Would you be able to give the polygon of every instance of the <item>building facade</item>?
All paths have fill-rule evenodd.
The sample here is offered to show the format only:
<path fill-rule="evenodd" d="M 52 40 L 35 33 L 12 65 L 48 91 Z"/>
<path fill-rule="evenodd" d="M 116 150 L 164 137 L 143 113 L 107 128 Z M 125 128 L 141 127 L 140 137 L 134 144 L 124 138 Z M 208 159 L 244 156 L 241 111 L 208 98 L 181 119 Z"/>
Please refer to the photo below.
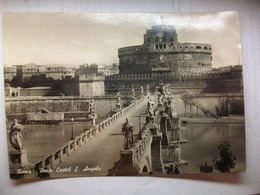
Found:
<path fill-rule="evenodd" d="M 63 77 L 68 76 L 73 76 L 75 75 L 75 71 L 72 67 L 68 67 L 60 65 L 47 65 L 46 68 L 45 72 L 46 76 L 46 78 L 52 78 L 56 80 L 58 80 L 56 79 L 62 80 Z"/>
<path fill-rule="evenodd" d="M 76 76 L 83 75 L 94 75 L 98 74 L 98 64 L 82 64 L 84 65 L 80 65 L 78 69 L 77 69 L 75 74 Z"/>
<path fill-rule="evenodd" d="M 47 77 L 45 78 L 50 78 L 62 80 L 63 77 L 68 76 L 72 76 L 72 78 L 75 74 L 75 69 L 72 67 L 60 65 L 38 65 L 34 63 L 28 63 L 30 64 L 20 65 L 4 66 L 4 77 L 6 81 L 11 81 L 16 75 L 22 84 L 23 79 L 33 77 L 31 76 L 38 75 L 44 75 Z"/>
<path fill-rule="evenodd" d="M 98 66 L 98 72 L 106 76 L 114 75 L 115 74 L 119 74 L 119 64 L 113 63 L 115 64 L 110 65 L 106 64 Z"/>

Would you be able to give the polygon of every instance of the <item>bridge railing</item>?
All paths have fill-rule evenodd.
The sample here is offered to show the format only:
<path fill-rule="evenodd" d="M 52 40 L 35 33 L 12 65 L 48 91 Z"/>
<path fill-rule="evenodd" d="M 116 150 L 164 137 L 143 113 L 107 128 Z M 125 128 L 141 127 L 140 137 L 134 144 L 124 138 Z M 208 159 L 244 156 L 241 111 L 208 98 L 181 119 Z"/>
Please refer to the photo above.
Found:
<path fill-rule="evenodd" d="M 60 163 L 62 162 L 75 151 L 84 144 L 86 143 L 94 137 L 98 135 L 102 130 L 104 130 L 113 123 L 119 120 L 120 119 L 131 110 L 142 102 L 143 98 L 142 98 L 138 100 L 129 105 L 129 106 L 114 114 L 110 117 L 100 123 L 93 128 L 89 129 L 85 129 L 84 132 L 77 136 L 75 136 L 73 140 L 70 140 L 61 147 L 56 150 L 52 153 L 47 155 L 35 162 L 33 162 L 34 166 L 34 171 L 37 172 L 41 169 L 39 168 L 45 168 L 45 167 L 53 169 Z M 143 140 L 142 142 L 143 146 L 145 143 Z M 140 147 L 143 148 L 144 146 Z"/>
<path fill-rule="evenodd" d="M 138 140 L 135 144 L 136 145 L 132 148 L 133 154 L 133 162 L 134 164 L 138 164 L 138 162 L 142 159 L 143 155 L 145 152 L 147 148 L 148 145 L 149 147 L 152 140 L 152 137 L 149 131 L 146 131 L 142 132 L 142 136 L 141 134 L 142 139 Z"/>

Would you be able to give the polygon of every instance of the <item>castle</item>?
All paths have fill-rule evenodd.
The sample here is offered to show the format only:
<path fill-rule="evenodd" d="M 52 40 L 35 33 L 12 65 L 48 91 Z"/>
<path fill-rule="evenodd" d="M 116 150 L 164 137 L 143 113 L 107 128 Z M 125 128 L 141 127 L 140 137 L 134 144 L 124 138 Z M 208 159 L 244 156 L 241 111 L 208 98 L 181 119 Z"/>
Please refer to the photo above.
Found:
<path fill-rule="evenodd" d="M 120 74 L 130 74 L 158 72 L 164 72 L 171 73 L 174 75 L 178 75 L 186 73 L 203 72 L 210 71 L 212 66 L 211 62 L 212 58 L 211 45 L 207 44 L 195 43 L 178 43 L 178 35 L 173 25 L 154 25 L 151 29 L 147 29 L 144 35 L 144 42 L 142 45 L 119 48 L 118 53 L 120 67 Z"/>
<path fill-rule="evenodd" d="M 151 29 L 147 29 L 144 35 L 144 41 L 142 45 L 124 47 L 118 49 L 119 65 L 120 74 L 107 76 L 105 80 L 105 86 L 106 94 L 115 94 L 119 91 L 127 93 L 132 88 L 139 90 L 140 87 L 149 85 L 149 88 L 153 90 L 157 86 L 159 81 L 170 84 L 172 90 L 178 91 L 181 93 L 187 93 L 187 89 L 197 89 L 195 93 L 240 93 L 243 91 L 242 72 L 242 65 L 237 65 L 224 67 L 217 69 L 212 68 L 212 48 L 210 44 L 194 43 L 178 43 L 178 35 L 174 26 L 172 25 L 153 25 Z"/>

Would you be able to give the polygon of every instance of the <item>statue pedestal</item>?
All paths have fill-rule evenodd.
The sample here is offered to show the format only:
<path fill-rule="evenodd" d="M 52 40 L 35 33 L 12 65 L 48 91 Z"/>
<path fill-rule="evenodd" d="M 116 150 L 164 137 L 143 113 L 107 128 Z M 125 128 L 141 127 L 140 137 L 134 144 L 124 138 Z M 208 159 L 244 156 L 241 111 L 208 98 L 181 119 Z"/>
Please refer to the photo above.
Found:
<path fill-rule="evenodd" d="M 32 178 L 34 178 L 34 166 L 27 161 L 27 150 L 23 149 L 25 150 L 19 151 L 10 151 L 9 154 L 9 158 L 10 162 L 9 163 L 10 175 L 11 179 Z"/>
<path fill-rule="evenodd" d="M 114 174 L 117 176 L 135 176 L 139 174 L 139 169 L 138 167 L 134 165 L 133 155 L 134 155 L 132 150 L 122 150 L 120 153 L 120 160 L 116 170 Z"/>
<path fill-rule="evenodd" d="M 18 150 L 16 151 L 11 151 L 9 152 L 10 162 L 10 168 L 18 168 L 23 167 L 28 164 L 27 157 L 27 150 L 18 151 Z"/>
<path fill-rule="evenodd" d="M 121 111 L 121 103 L 117 103 L 116 106 L 115 113 Z"/>

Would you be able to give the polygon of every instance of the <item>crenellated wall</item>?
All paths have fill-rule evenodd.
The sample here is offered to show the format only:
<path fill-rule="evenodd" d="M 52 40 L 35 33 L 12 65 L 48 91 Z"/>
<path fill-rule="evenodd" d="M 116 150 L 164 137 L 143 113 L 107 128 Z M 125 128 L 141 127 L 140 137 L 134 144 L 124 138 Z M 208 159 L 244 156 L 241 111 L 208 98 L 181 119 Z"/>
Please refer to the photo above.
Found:
<path fill-rule="evenodd" d="M 162 74 L 156 73 L 122 74 L 114 75 L 106 77 L 105 86 L 106 94 L 115 94 L 119 91 L 131 90 L 133 88 L 138 90 L 142 85 L 144 89 L 149 85 L 150 90 L 153 92 L 161 79 L 165 84 L 170 84 L 171 90 L 175 93 L 238 93 L 242 93 L 243 89 L 242 66 L 229 66 L 224 70 L 216 70 L 209 72 L 197 69 L 192 72 L 194 73 L 183 72 L 182 76 L 171 73 L 164 73 Z"/>

